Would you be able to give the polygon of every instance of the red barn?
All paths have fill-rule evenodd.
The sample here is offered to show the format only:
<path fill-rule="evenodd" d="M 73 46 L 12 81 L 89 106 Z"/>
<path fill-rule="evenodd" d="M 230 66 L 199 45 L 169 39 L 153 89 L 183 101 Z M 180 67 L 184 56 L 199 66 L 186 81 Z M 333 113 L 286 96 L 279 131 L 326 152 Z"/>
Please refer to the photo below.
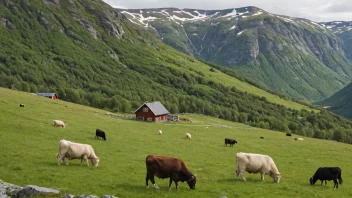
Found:
<path fill-rule="evenodd" d="M 37 93 L 38 96 L 41 96 L 49 98 L 55 100 L 59 97 L 58 96 L 56 93 Z"/>
<path fill-rule="evenodd" d="M 144 121 L 161 122 L 167 121 L 167 116 L 169 113 L 167 109 L 158 101 L 153 101 L 155 102 L 146 102 L 142 105 L 135 111 L 136 117 L 137 118 L 143 119 Z"/>

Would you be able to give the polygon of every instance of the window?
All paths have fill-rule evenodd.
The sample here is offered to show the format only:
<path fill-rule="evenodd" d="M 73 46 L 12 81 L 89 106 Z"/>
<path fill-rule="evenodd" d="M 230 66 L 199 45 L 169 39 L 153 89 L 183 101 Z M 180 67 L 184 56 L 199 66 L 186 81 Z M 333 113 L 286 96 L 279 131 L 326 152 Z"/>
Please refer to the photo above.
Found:
<path fill-rule="evenodd" d="M 143 108 L 143 112 L 148 112 L 148 108 Z"/>
<path fill-rule="evenodd" d="M 152 121 L 152 119 L 153 118 L 149 117 L 148 116 L 147 121 Z"/>

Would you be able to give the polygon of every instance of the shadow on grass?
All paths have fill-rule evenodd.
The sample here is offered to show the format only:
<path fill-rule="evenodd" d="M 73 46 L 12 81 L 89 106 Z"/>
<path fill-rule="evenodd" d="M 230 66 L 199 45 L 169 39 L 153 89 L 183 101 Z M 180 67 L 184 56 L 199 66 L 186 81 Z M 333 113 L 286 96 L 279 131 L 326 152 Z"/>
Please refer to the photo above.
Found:
<path fill-rule="evenodd" d="M 71 166 L 76 167 L 81 166 L 80 164 L 80 160 L 68 160 L 69 165 L 65 165 L 64 161 L 63 163 L 62 161 L 60 165 L 58 165 L 57 160 L 53 162 L 42 162 L 40 163 L 41 167 L 43 165 L 50 167 L 69 167 Z M 88 167 L 85 161 L 84 161 L 82 165 L 82 167 Z M 91 164 L 90 160 L 89 163 L 89 167 L 94 167 Z"/>
<path fill-rule="evenodd" d="M 272 180 L 264 182 L 263 182 L 259 179 L 246 178 L 247 180 L 248 181 L 243 181 L 242 178 L 236 178 L 238 179 L 232 178 L 224 178 L 226 179 L 221 179 L 217 180 L 218 182 L 223 183 L 239 183 L 237 182 L 246 183 L 271 183 L 272 181 Z"/>

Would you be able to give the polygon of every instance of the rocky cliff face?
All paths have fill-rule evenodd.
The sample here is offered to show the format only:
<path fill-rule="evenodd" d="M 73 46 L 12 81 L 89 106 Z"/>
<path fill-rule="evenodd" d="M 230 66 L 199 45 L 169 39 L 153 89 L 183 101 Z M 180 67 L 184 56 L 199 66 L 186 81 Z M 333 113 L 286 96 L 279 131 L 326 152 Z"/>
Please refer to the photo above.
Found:
<path fill-rule="evenodd" d="M 334 21 L 332 22 L 325 22 L 319 23 L 323 26 L 330 30 L 343 41 L 345 53 L 348 59 L 352 61 L 352 21 Z"/>
<path fill-rule="evenodd" d="M 337 37 L 327 28 L 320 24 L 304 19 L 290 17 L 271 14 L 261 9 L 254 7 L 241 8 L 222 10 L 168 9 L 120 10 L 132 22 L 138 24 L 156 35 L 166 43 L 181 51 L 201 59 L 233 68 L 274 90 L 296 98 L 318 100 L 328 97 L 348 84 L 352 76 L 352 67 L 350 62 L 347 58 L 341 40 Z"/>

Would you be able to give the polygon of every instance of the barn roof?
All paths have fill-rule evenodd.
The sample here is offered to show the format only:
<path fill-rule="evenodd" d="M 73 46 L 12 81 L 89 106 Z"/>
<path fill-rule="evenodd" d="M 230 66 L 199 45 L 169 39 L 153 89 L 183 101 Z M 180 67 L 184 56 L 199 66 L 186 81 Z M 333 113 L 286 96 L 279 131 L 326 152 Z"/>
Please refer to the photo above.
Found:
<path fill-rule="evenodd" d="M 155 114 L 155 116 L 167 114 L 171 113 L 158 101 L 153 101 L 155 102 L 146 102 L 139 107 L 135 112 L 135 113 L 145 105 Z"/>
<path fill-rule="evenodd" d="M 51 97 L 57 93 L 37 93 L 38 96 Z"/>

